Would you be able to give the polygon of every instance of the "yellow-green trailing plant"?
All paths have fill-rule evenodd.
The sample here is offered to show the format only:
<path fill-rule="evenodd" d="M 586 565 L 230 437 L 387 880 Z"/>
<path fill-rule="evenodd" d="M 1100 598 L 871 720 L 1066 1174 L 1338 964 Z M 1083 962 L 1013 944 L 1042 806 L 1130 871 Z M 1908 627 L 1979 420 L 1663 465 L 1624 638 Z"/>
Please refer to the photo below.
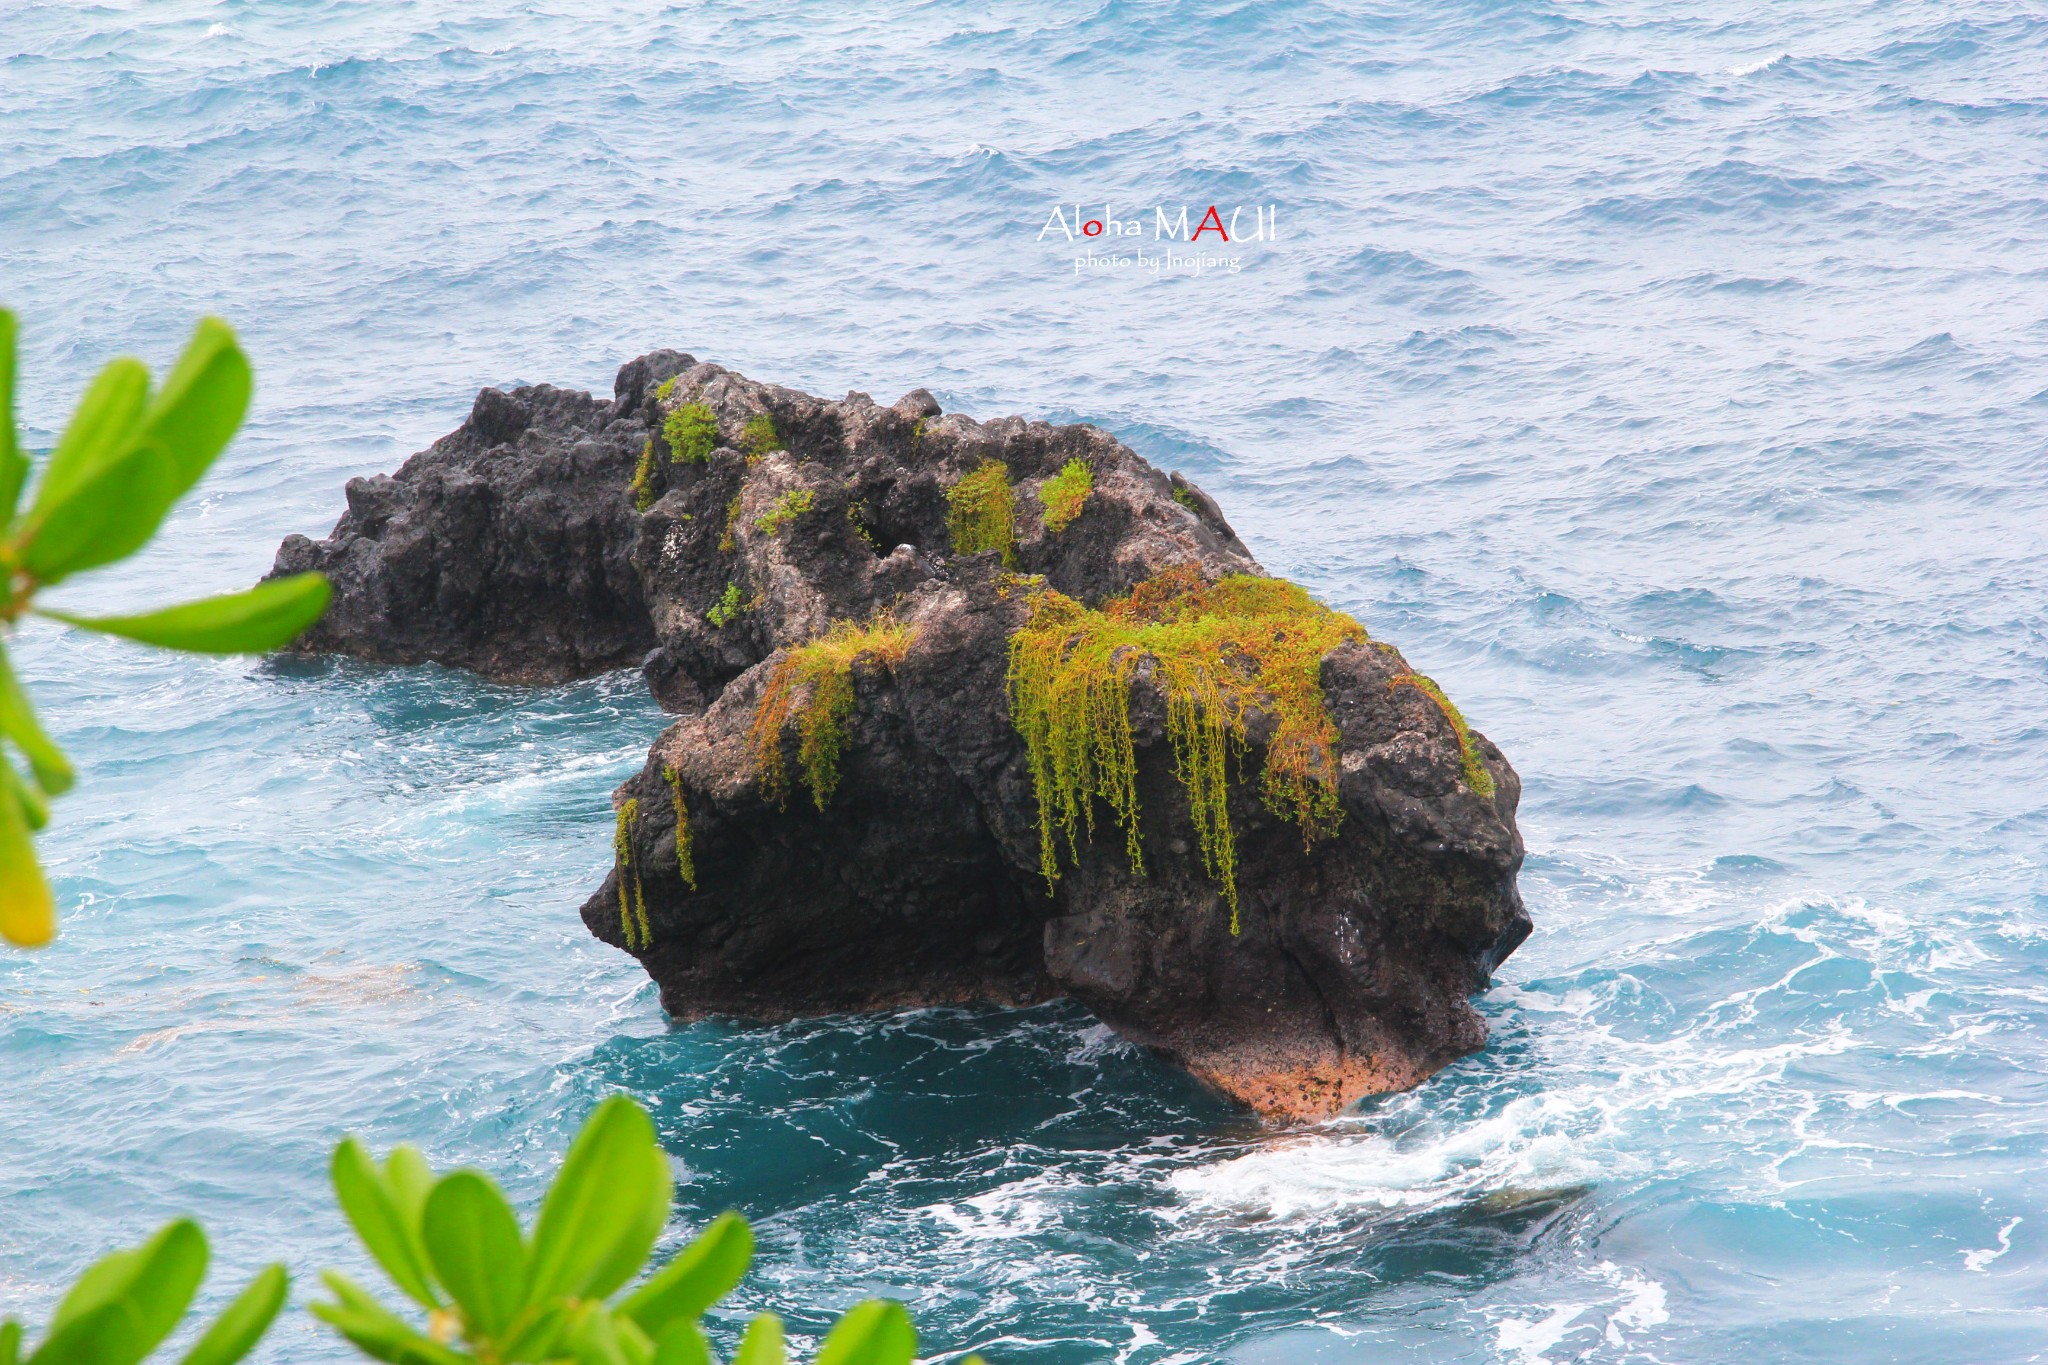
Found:
<path fill-rule="evenodd" d="M 964 476 L 948 490 L 949 511 L 948 526 L 953 551 L 962 554 L 999 551 L 1006 567 L 1014 565 L 1014 499 L 1006 464 L 987 459 L 973 471 Z"/>
<path fill-rule="evenodd" d="M 719 600 L 706 613 L 706 619 L 712 626 L 722 629 L 730 624 L 748 609 L 742 597 L 738 584 L 729 582 Z"/>
<path fill-rule="evenodd" d="M 1321 660 L 1334 647 L 1367 637 L 1359 623 L 1316 602 L 1300 586 L 1281 580 L 1237 574 L 1209 584 L 1192 567 L 1166 571 L 1094 610 L 1048 588 L 1031 594 L 1027 621 L 1010 642 L 1008 688 L 1013 721 L 1026 741 L 1038 809 L 1042 869 L 1051 892 L 1060 876 L 1060 845 L 1077 858 L 1081 836 L 1094 837 L 1094 802 L 1101 799 L 1123 831 L 1132 871 L 1144 873 L 1129 688 L 1143 660 L 1153 661 L 1152 681 L 1165 696 L 1176 773 L 1186 791 L 1205 871 L 1219 886 L 1239 929 L 1235 838 L 1228 815 L 1229 769 L 1234 755 L 1241 773 L 1247 750 L 1245 714 L 1258 708 L 1276 722 L 1265 752 L 1260 787 L 1267 808 L 1298 823 L 1307 844 L 1334 832 L 1342 816 L 1337 793 L 1339 736 L 1325 706 L 1319 675 Z"/>
<path fill-rule="evenodd" d="M 664 764 L 661 774 L 671 790 L 673 810 L 676 825 L 675 848 L 681 880 L 694 892 L 697 888 L 693 851 L 693 839 L 679 771 L 672 765 Z"/>
<path fill-rule="evenodd" d="M 649 437 L 645 443 L 629 490 L 632 494 L 636 511 L 646 512 L 655 500 L 655 494 L 652 485 L 654 466 L 653 438 Z"/>
<path fill-rule="evenodd" d="M 617 809 L 614 845 L 620 900 L 622 938 L 628 951 L 643 951 L 651 945 L 651 933 L 645 903 L 644 891 L 634 844 L 634 838 L 639 812 L 638 798 L 628 798 Z M 630 879 L 631 894 L 629 899 L 628 884 Z"/>
<path fill-rule="evenodd" d="M 731 554 L 735 549 L 733 533 L 741 513 L 744 496 L 744 490 L 736 493 L 728 504 L 723 531 L 717 548 L 722 552 Z"/>
<path fill-rule="evenodd" d="M 666 403 L 672 396 L 681 377 L 678 373 L 669 377 L 658 386 L 656 392 L 657 403 Z"/>
<path fill-rule="evenodd" d="M 664 422 L 663 431 L 673 463 L 704 463 L 716 446 L 718 435 L 717 419 L 711 409 L 701 401 L 680 405 L 669 413 Z"/>
<path fill-rule="evenodd" d="M 1459 749 L 1464 778 L 1469 788 L 1480 797 L 1490 799 L 1496 794 L 1495 782 L 1481 758 L 1466 721 L 1457 707 L 1448 698 L 1436 682 L 1424 675 L 1410 671 L 1392 678 L 1387 685 L 1391 688 L 1406 686 L 1421 692 L 1437 706 L 1453 730 Z"/>
<path fill-rule="evenodd" d="M 750 455 L 758 458 L 782 447 L 782 441 L 772 417 L 763 412 L 751 418 L 742 427 L 742 440 Z"/>
<path fill-rule="evenodd" d="M 892 671 L 902 660 L 915 637 L 915 628 L 884 615 L 864 626 L 848 621 L 836 622 L 824 637 L 789 650 L 770 675 L 748 736 L 760 783 L 779 805 L 786 803 L 787 781 L 783 752 L 783 731 L 793 720 L 799 735 L 799 758 L 816 806 L 823 811 L 838 783 L 847 722 L 856 704 L 851 672 L 854 661 L 866 655 Z"/>
<path fill-rule="evenodd" d="M 768 511 L 754 521 L 757 529 L 770 536 L 777 534 L 784 526 L 812 510 L 815 503 L 815 493 L 811 489 L 803 488 L 784 492 L 777 498 Z"/>
<path fill-rule="evenodd" d="M 1061 533 L 1079 516 L 1093 488 L 1092 470 L 1085 460 L 1075 457 L 1066 462 L 1060 472 L 1042 484 L 1039 496 L 1044 509 L 1043 521 L 1047 531 L 1053 534 Z"/>

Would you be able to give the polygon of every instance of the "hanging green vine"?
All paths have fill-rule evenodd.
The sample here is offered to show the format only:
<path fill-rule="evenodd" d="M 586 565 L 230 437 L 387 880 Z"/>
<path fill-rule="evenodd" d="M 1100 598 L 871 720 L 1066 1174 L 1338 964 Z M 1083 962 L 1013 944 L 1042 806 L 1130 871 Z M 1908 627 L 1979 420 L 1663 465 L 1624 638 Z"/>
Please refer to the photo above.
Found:
<path fill-rule="evenodd" d="M 825 637 L 790 650 L 769 677 L 748 738 L 762 785 L 779 805 L 786 802 L 787 781 L 783 753 L 783 729 L 792 719 L 797 723 L 800 761 L 817 807 L 823 811 L 837 785 L 846 725 L 856 703 L 850 668 L 864 654 L 892 670 L 900 663 L 915 636 L 915 628 L 885 615 L 863 627 L 848 621 L 836 622 Z"/>
<path fill-rule="evenodd" d="M 1205 872 L 1218 884 L 1231 910 L 1233 935 L 1240 929 L 1235 837 L 1228 818 L 1229 758 L 1246 754 L 1245 713 L 1256 707 L 1277 722 L 1264 754 L 1261 794 L 1268 808 L 1297 822 L 1307 843 L 1333 833 L 1342 816 L 1336 790 L 1338 734 L 1326 711 L 1319 678 L 1321 660 L 1333 647 L 1367 637 L 1359 623 L 1316 602 L 1301 588 L 1283 580 L 1237 575 L 1207 584 L 1192 567 L 1167 571 L 1094 611 L 1049 588 L 1030 595 L 1030 617 L 1010 642 L 1008 686 L 1012 718 L 1027 744 L 1039 814 L 1041 866 L 1051 892 L 1060 875 L 1059 844 L 1076 858 L 1082 833 L 1094 837 L 1094 801 L 1101 798 L 1123 830 L 1132 870 L 1144 873 L 1129 682 L 1145 659 L 1153 662 L 1153 680 L 1166 698 L 1176 774 L 1186 790 Z"/>
<path fill-rule="evenodd" d="M 1462 771 L 1468 787 L 1479 797 L 1490 799 L 1496 794 L 1496 784 L 1481 758 L 1467 723 L 1459 710 L 1447 697 L 1436 682 L 1426 676 L 1411 671 L 1390 679 L 1389 688 L 1407 686 L 1421 692 L 1436 704 L 1452 728 L 1459 747 Z"/>
<path fill-rule="evenodd" d="M 693 853 L 693 836 L 683 793 L 680 773 L 674 766 L 664 764 L 661 775 L 670 787 L 676 827 L 675 848 L 681 879 L 691 891 L 697 890 L 696 874 Z"/>
<path fill-rule="evenodd" d="M 628 951 L 645 951 L 651 944 L 651 935 L 642 883 L 633 842 L 639 811 L 638 798 L 629 798 L 618 807 L 614 847 L 618 874 L 622 937 Z M 632 894 L 629 902 L 627 883 L 629 875 L 632 883 Z"/>
<path fill-rule="evenodd" d="M 1014 567 L 1014 500 L 1006 464 L 986 459 L 978 468 L 963 477 L 948 490 L 949 511 L 948 526 L 953 551 L 962 555 L 999 550 L 1005 567 Z"/>

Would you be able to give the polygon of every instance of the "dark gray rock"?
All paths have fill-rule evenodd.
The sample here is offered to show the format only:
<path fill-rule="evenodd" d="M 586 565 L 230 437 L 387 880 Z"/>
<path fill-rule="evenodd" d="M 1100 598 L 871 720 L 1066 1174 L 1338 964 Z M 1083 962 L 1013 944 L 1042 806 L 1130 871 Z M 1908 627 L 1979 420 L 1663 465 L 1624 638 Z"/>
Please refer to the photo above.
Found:
<path fill-rule="evenodd" d="M 1026 574 L 1092 606 L 1168 569 L 1192 565 L 1205 577 L 1261 572 L 1213 500 L 1179 476 L 1164 475 L 1098 428 L 948 415 L 921 389 L 884 408 L 858 392 L 834 403 L 660 351 L 622 368 L 611 404 L 545 387 L 481 394 L 466 425 L 386 479 L 352 481 L 348 512 L 327 541 L 287 540 L 277 572 L 322 568 L 336 578 L 336 608 L 300 646 L 404 662 L 430 658 L 503 678 L 545 680 L 637 663 L 674 722 L 617 797 L 637 803 L 623 908 L 618 866 L 582 910 L 591 932 L 640 958 L 671 1014 L 765 1017 L 962 1002 L 1077 998 L 1120 1032 L 1270 1116 L 1319 1116 L 1371 1092 L 1412 1086 L 1486 1037 L 1468 998 L 1529 931 L 1517 891 L 1519 780 L 1497 748 L 1474 735 L 1496 792 L 1481 798 L 1466 783 L 1453 727 L 1429 697 L 1390 681 L 1408 670 L 1388 645 L 1344 645 L 1323 658 L 1322 687 L 1340 738 L 1342 826 L 1312 847 L 1247 790 L 1232 793 L 1243 906 L 1240 936 L 1203 869 L 1165 728 L 1165 703 L 1141 666 L 1132 699 L 1147 875 L 1133 874 L 1110 823 L 1049 895 L 1040 872 L 1036 807 L 1024 744 L 1010 721 L 1005 681 L 1008 641 L 1028 615 Z M 764 688 L 785 650 L 886 610 L 917 633 L 895 669 L 858 661 L 840 785 L 822 810 L 798 781 L 780 804 L 762 788 L 748 738 Z M 985 459 L 1002 460 L 1018 490 L 1015 574 L 994 556 L 951 553 L 946 489 Z M 1043 528 L 1035 489 L 1077 455 L 1094 469 L 1095 487 L 1076 522 L 1055 536 Z M 719 420 L 719 446 L 704 463 L 671 463 L 661 425 L 684 401 L 704 402 Z M 655 457 L 647 511 L 637 514 L 627 487 L 650 439 Z M 685 806 L 696 886 L 680 875 L 676 794 Z M 781 437 L 774 449 L 751 449 L 746 424 L 765 414 Z M 775 506 L 808 510 L 764 528 Z"/>

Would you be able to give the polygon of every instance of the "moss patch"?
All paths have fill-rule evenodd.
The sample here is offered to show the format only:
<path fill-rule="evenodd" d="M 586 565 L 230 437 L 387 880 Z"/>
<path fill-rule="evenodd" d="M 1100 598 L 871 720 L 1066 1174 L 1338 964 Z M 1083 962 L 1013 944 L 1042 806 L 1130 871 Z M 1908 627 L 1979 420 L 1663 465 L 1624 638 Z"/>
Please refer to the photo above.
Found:
<path fill-rule="evenodd" d="M 1342 816 L 1336 790 L 1338 733 L 1325 708 L 1319 677 L 1321 660 L 1333 647 L 1367 637 L 1359 623 L 1314 601 L 1302 588 L 1283 580 L 1237 575 L 1209 584 L 1192 567 L 1167 571 L 1094 611 L 1051 589 L 1031 594 L 1029 619 L 1010 642 L 1008 686 L 1012 718 L 1027 744 L 1038 806 L 1042 869 L 1051 892 L 1060 874 L 1059 844 L 1075 858 L 1083 831 L 1092 839 L 1098 797 L 1123 829 L 1132 869 L 1144 873 L 1129 700 L 1130 682 L 1143 660 L 1154 661 L 1153 681 L 1165 695 L 1176 772 L 1187 793 L 1205 871 L 1219 886 L 1232 912 L 1232 933 L 1239 931 L 1236 845 L 1228 814 L 1229 760 L 1246 761 L 1245 713 L 1259 708 L 1277 721 L 1264 757 L 1260 794 L 1269 809 L 1298 823 L 1306 843 L 1334 832 Z"/>
<path fill-rule="evenodd" d="M 720 598 L 706 613 L 706 620 L 715 628 L 723 629 L 748 610 L 737 584 L 729 582 Z"/>
<path fill-rule="evenodd" d="M 964 555 L 998 550 L 1006 567 L 1013 566 L 1015 537 L 1014 500 L 1006 464 L 988 459 L 948 490 L 949 511 L 948 524 L 953 551 Z"/>
<path fill-rule="evenodd" d="M 742 429 L 742 443 L 752 456 L 759 457 L 784 447 L 772 417 L 764 413 L 747 420 Z"/>
<path fill-rule="evenodd" d="M 1459 710 L 1447 697 L 1436 682 L 1426 676 L 1411 671 L 1391 679 L 1388 684 L 1389 688 L 1407 686 L 1421 692 L 1435 703 L 1451 726 L 1458 744 L 1464 778 L 1469 788 L 1480 797 L 1490 799 L 1496 794 L 1496 783 L 1481 759 L 1467 723 Z"/>
<path fill-rule="evenodd" d="M 799 734 L 799 757 L 816 806 L 823 811 L 837 785 L 846 725 L 856 703 L 851 671 L 854 661 L 864 655 L 893 670 L 901 661 L 915 636 L 915 629 L 884 615 L 864 627 L 845 620 L 834 624 L 825 637 L 788 651 L 769 678 L 749 734 L 749 743 L 763 788 L 781 805 L 786 803 L 787 781 L 783 751 L 783 728 L 794 719 Z"/>
<path fill-rule="evenodd" d="M 812 509 L 815 503 L 814 491 L 806 488 L 788 491 L 779 496 L 766 513 L 756 519 L 754 523 L 757 529 L 768 535 L 773 536 L 789 523 Z"/>
<path fill-rule="evenodd" d="M 1176 502 L 1199 517 L 1201 513 L 1201 509 L 1193 494 L 1187 487 L 1177 484 L 1172 486 L 1171 495 Z"/>
<path fill-rule="evenodd" d="M 664 423 L 663 432 L 673 463 L 705 463 L 717 445 L 718 433 L 717 420 L 711 409 L 700 401 L 681 405 L 669 413 Z"/>
<path fill-rule="evenodd" d="M 744 490 L 735 494 L 728 504 L 723 531 L 717 548 L 723 553 L 732 553 L 735 549 L 733 532 L 741 512 L 744 494 Z"/>
<path fill-rule="evenodd" d="M 618 807 L 614 846 L 618 878 L 622 936 L 628 951 L 644 951 L 652 943 L 642 883 L 633 842 L 639 811 L 638 798 L 629 798 Z M 630 877 L 632 894 L 629 901 L 628 890 Z"/>
<path fill-rule="evenodd" d="M 674 843 L 681 880 L 694 892 L 697 888 L 693 854 L 693 838 L 682 789 L 680 774 L 674 766 L 664 764 L 661 771 L 663 778 L 670 788 L 676 827 Z"/>
<path fill-rule="evenodd" d="M 655 494 L 652 484 L 654 469 L 653 441 L 651 437 L 645 443 L 629 490 L 632 494 L 636 511 L 645 513 L 655 500 Z"/>
<path fill-rule="evenodd" d="M 1043 523 L 1048 533 L 1059 534 L 1079 516 L 1093 486 L 1092 470 L 1084 460 L 1077 457 L 1068 461 L 1059 473 L 1042 485 L 1039 496 L 1044 509 Z"/>
<path fill-rule="evenodd" d="M 672 376 L 665 380 L 657 387 L 656 398 L 658 403 L 665 403 L 672 397 L 681 376 L 677 374 Z"/>

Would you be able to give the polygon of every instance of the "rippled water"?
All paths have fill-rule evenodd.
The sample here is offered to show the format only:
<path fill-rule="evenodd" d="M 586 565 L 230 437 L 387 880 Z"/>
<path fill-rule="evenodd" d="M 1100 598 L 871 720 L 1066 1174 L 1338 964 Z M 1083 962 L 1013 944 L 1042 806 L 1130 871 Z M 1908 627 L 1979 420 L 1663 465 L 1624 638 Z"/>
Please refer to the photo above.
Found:
<path fill-rule="evenodd" d="M 586 939 L 574 910 L 607 861 L 608 794 L 662 723 L 630 674 L 543 692 L 498 688 L 442 671 L 184 661 L 29 626 L 20 663 L 83 772 L 43 848 L 70 913 L 58 948 L 0 959 L 0 1296 L 40 1313 L 85 1259 L 181 1210 L 205 1219 L 225 1267 L 361 1265 L 323 1195 L 323 1155 L 344 1129 L 495 1169 L 528 1201 L 592 1097 L 623 1087 L 658 1110 L 692 1220 L 735 1205 L 759 1219 L 765 1255 L 742 1297 L 815 1331 L 831 1308 L 877 1291 L 909 1299 L 933 1349 L 983 1348 L 1000 1362 L 1990 1361 L 2048 1356 L 2048 876 L 2048 546 L 2048 192 L 2048 15 L 2021 3 L 1459 0 L 1423 5 L 891 4 L 833 16 L 762 4 L 596 10 L 534 3 L 487 21 L 452 3 L 6 3 L 0 6 L 0 297 L 24 315 L 24 420 L 46 444 L 90 366 L 127 347 L 163 364 L 197 312 L 232 318 L 258 361 L 261 392 L 249 431 L 145 560 L 66 592 L 78 605 L 153 602 L 252 580 L 286 531 L 325 531 L 347 476 L 387 469 L 459 420 L 478 385 L 545 380 L 604 388 L 619 361 L 664 344 L 824 394 L 931 387 L 951 409 L 1093 419 L 1216 493 L 1263 561 L 1354 612 L 1440 680 L 1524 773 L 1533 936 L 1483 1002 L 1495 1041 L 1420 1089 L 1319 1128 L 1266 1135 L 1065 1007 L 671 1029 L 632 964 Z M 1071 247 L 1037 236 L 1056 202 L 1277 205 L 1279 237 L 1200 277 L 1073 270 Z M 295 1313 L 267 1359 L 344 1358 Z"/>

